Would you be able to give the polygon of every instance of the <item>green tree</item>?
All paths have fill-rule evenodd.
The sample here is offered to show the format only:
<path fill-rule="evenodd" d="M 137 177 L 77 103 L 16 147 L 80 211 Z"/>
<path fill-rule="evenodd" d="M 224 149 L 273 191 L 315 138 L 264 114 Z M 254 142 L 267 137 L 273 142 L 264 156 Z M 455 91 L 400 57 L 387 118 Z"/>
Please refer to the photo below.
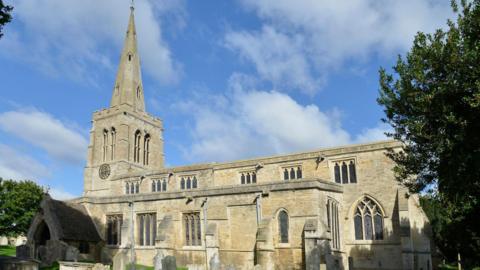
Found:
<path fill-rule="evenodd" d="M 0 235 L 6 235 L 13 236 L 21 234 L 21 233 L 26 234 L 33 218 L 39 208 L 39 205 L 45 193 L 44 189 L 32 181 L 22 181 L 4 180 L 0 177 Z"/>
<path fill-rule="evenodd" d="M 396 178 L 413 192 L 419 192 L 433 188 L 437 192 L 434 203 L 440 205 L 444 210 L 436 212 L 441 227 L 434 227 L 436 236 L 441 236 L 440 241 L 459 252 L 470 260 L 478 262 L 480 251 L 480 165 L 480 0 L 473 1 L 461 1 L 460 5 L 452 1 L 453 10 L 457 16 L 455 21 L 448 21 L 446 30 L 439 29 L 434 34 L 417 33 L 411 49 L 403 59 L 400 55 L 393 69 L 394 74 L 389 74 L 384 68 L 380 69 L 380 96 L 377 102 L 383 106 L 386 116 L 383 120 L 393 126 L 393 132 L 389 136 L 404 143 L 402 152 L 389 152 L 389 156 L 396 162 L 395 171 Z M 451 250 L 444 250 L 447 256 L 452 256 Z"/>
<path fill-rule="evenodd" d="M 11 21 L 11 12 L 13 9 L 13 7 L 6 5 L 3 2 L 3 0 L 0 0 L 0 39 L 3 35 L 2 30 L 4 25 L 9 22 Z"/>

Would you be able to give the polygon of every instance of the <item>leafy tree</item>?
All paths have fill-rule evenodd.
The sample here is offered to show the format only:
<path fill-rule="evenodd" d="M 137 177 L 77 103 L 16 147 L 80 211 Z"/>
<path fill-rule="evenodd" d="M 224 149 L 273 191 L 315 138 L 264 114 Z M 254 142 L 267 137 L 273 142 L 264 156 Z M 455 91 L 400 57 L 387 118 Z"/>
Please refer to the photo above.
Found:
<path fill-rule="evenodd" d="M 3 2 L 3 0 L 0 0 L 0 38 L 3 36 L 2 29 L 5 24 L 11 21 L 11 14 L 10 14 L 13 9 L 13 7 L 6 5 Z"/>
<path fill-rule="evenodd" d="M 4 180 L 0 177 L 0 235 L 4 235 L 13 236 L 21 234 L 26 234 L 32 220 L 39 208 L 40 201 L 42 200 L 45 190 L 41 187 L 32 181 L 22 181 Z"/>
<path fill-rule="evenodd" d="M 448 21 L 446 30 L 439 29 L 434 34 L 417 33 L 411 49 L 403 59 L 400 55 L 393 69 L 395 75 L 389 74 L 384 68 L 380 69 L 380 96 L 377 102 L 383 106 L 386 116 L 383 120 L 391 125 L 394 131 L 388 135 L 404 143 L 402 152 L 389 152 L 389 156 L 396 162 L 395 171 L 396 178 L 413 192 L 419 192 L 434 188 L 437 193 L 433 202 L 444 208 L 434 213 L 439 219 L 436 235 L 441 237 L 440 241 L 472 260 L 479 260 L 480 248 L 480 162 L 480 0 L 461 1 L 459 5 L 452 0 L 452 7 L 457 16 L 456 21 Z M 452 256 L 451 250 L 446 250 L 447 256 Z"/>

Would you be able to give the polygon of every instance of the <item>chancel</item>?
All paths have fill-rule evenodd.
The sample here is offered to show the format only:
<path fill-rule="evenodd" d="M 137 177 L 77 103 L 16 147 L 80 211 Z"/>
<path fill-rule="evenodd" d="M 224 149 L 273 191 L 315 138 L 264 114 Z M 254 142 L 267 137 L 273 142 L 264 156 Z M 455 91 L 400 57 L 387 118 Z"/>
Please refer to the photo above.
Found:
<path fill-rule="evenodd" d="M 67 249 L 79 250 L 78 259 L 117 264 L 129 262 L 150 266 L 165 258 L 190 269 L 431 269 L 431 244 L 428 221 L 419 205 L 418 198 L 396 182 L 392 169 L 395 164 L 385 155 L 388 150 L 397 151 L 401 146 L 396 140 L 315 150 L 299 153 L 229 162 L 198 164 L 166 168 L 164 161 L 162 120 L 146 112 L 135 25 L 134 10 L 132 6 L 122 53 L 109 108 L 94 112 L 84 175 L 84 191 L 82 197 L 64 202 L 46 198 L 28 233 L 28 242 L 32 255 L 46 264 L 59 260 L 66 260 Z"/>

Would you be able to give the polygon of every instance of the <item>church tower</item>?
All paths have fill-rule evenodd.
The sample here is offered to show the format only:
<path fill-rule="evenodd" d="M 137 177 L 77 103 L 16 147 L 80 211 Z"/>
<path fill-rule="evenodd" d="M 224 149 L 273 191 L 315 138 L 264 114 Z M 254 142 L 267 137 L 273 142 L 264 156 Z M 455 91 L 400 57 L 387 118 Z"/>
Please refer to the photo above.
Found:
<path fill-rule="evenodd" d="M 90 143 L 88 149 L 87 162 L 84 173 L 84 196 L 100 196 L 121 194 L 121 190 L 117 190 L 121 185 L 115 184 L 116 178 L 121 175 L 136 172 L 159 169 L 164 166 L 162 123 L 160 119 L 146 113 L 139 55 L 138 51 L 134 18 L 134 8 L 131 7 L 130 16 L 122 53 L 114 86 L 110 107 L 94 113 L 90 135 Z"/>

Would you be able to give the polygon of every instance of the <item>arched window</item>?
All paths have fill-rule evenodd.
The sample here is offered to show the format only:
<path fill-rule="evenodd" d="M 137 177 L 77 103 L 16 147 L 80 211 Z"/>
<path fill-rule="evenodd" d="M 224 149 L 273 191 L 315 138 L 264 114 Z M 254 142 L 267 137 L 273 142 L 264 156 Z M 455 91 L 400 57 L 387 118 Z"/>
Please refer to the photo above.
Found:
<path fill-rule="evenodd" d="M 163 192 L 167 191 L 167 184 L 166 180 L 163 180 L 162 183 L 162 190 Z"/>
<path fill-rule="evenodd" d="M 252 174 L 252 183 L 256 183 L 256 174 L 254 171 Z"/>
<path fill-rule="evenodd" d="M 139 193 L 139 184 L 138 181 L 135 185 L 135 193 Z"/>
<path fill-rule="evenodd" d="M 129 183 L 126 183 L 125 188 L 126 186 L 125 193 L 125 194 L 129 194 L 130 188 L 129 187 Z"/>
<path fill-rule="evenodd" d="M 157 191 L 156 186 L 156 181 L 154 180 L 152 180 L 151 190 L 152 188 L 152 190 L 150 191 L 155 192 Z"/>
<path fill-rule="evenodd" d="M 143 163 L 144 165 L 148 165 L 149 163 L 149 151 L 150 135 L 148 134 L 146 134 L 144 138 L 144 150 Z"/>
<path fill-rule="evenodd" d="M 197 188 L 197 180 L 195 176 L 193 178 L 192 184 L 192 188 Z"/>
<path fill-rule="evenodd" d="M 337 183 L 341 183 L 340 171 L 340 167 L 337 162 L 336 164 L 335 162 L 334 171 L 334 175 L 336 184 Z"/>
<path fill-rule="evenodd" d="M 250 173 L 247 173 L 246 176 L 246 183 L 249 184 L 251 183 L 251 178 Z"/>
<path fill-rule="evenodd" d="M 297 169 L 296 173 L 297 177 L 295 178 L 300 179 L 302 178 L 302 171 L 301 167 L 297 167 Z"/>
<path fill-rule="evenodd" d="M 242 172 L 241 177 L 241 184 L 245 184 L 245 176 Z"/>
<path fill-rule="evenodd" d="M 278 219 L 279 237 L 279 242 L 282 243 L 288 243 L 289 241 L 289 218 L 287 213 L 285 210 L 281 210 L 278 215 Z"/>
<path fill-rule="evenodd" d="M 181 188 L 182 190 L 185 189 L 185 180 L 182 176 L 181 180 L 180 185 L 181 183 Z"/>
<path fill-rule="evenodd" d="M 161 185 L 160 180 L 157 180 L 156 183 L 156 189 L 157 193 L 159 191 L 161 191 Z"/>
<path fill-rule="evenodd" d="M 105 161 L 107 160 L 108 152 L 108 130 L 104 129 L 103 132 L 103 161 Z"/>
<path fill-rule="evenodd" d="M 379 240 L 383 239 L 383 216 L 382 212 L 380 208 L 371 198 L 365 197 L 359 203 L 356 208 L 354 214 L 355 240 Z"/>
<path fill-rule="evenodd" d="M 133 189 L 135 188 L 133 183 L 130 183 L 130 194 L 134 194 L 135 190 Z"/>
<path fill-rule="evenodd" d="M 290 179 L 295 179 L 295 172 L 294 168 L 291 168 L 290 171 Z"/>
<path fill-rule="evenodd" d="M 347 166 L 345 162 L 343 162 L 342 165 L 341 169 L 342 175 L 342 182 L 345 183 L 343 184 L 348 183 L 348 171 Z"/>
<path fill-rule="evenodd" d="M 338 204 L 335 200 L 331 199 L 327 199 L 327 224 L 331 234 L 331 241 L 332 245 L 331 245 L 333 249 L 339 249 L 340 247 L 340 234 L 338 208 Z"/>
<path fill-rule="evenodd" d="M 135 133 L 134 140 L 134 162 L 140 162 L 140 149 L 141 133 L 138 129 Z"/>
<path fill-rule="evenodd" d="M 284 180 L 288 180 L 289 178 L 289 173 L 287 169 L 284 169 Z"/>
<path fill-rule="evenodd" d="M 350 161 L 349 166 L 350 182 L 351 183 L 355 183 L 357 182 L 356 177 L 355 163 L 352 161 Z"/>
<path fill-rule="evenodd" d="M 116 139 L 116 129 L 112 127 L 111 130 L 111 160 L 114 160 L 115 159 L 115 155 Z"/>
<path fill-rule="evenodd" d="M 191 189 L 191 181 L 190 177 L 187 178 L 186 187 L 187 189 Z"/>

